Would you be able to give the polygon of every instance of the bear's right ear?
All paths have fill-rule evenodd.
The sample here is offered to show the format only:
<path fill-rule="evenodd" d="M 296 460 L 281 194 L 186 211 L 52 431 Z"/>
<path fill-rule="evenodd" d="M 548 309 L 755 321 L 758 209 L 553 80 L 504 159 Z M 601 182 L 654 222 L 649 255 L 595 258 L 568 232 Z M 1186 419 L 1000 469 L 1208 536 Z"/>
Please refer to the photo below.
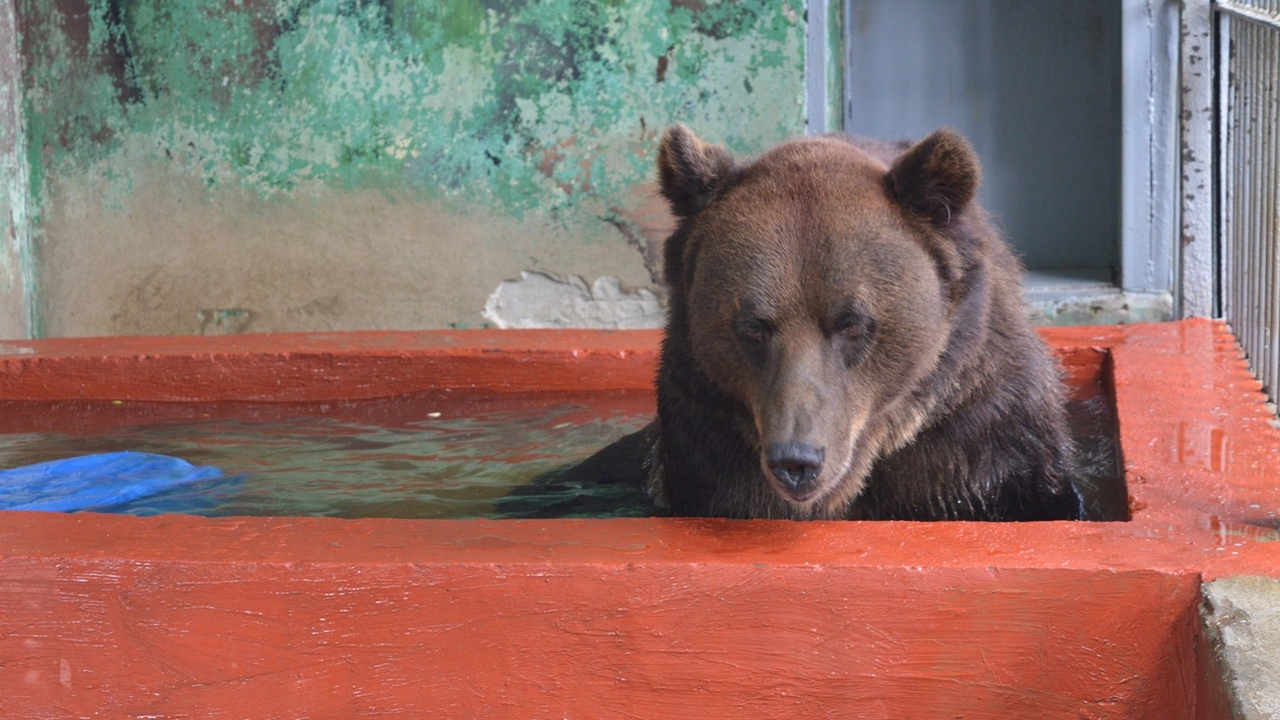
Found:
<path fill-rule="evenodd" d="M 896 159 L 886 178 L 886 186 L 891 197 L 907 209 L 939 226 L 946 226 L 967 207 L 973 199 L 981 180 L 981 171 L 976 152 L 968 141 L 953 130 L 942 128 L 913 146 Z"/>
<path fill-rule="evenodd" d="M 699 139 L 685 125 L 677 124 L 668 129 L 660 144 L 658 159 L 658 170 L 661 192 L 667 198 L 674 214 L 679 217 L 690 217 L 707 208 L 735 172 L 735 164 L 724 147 L 707 143 Z"/>

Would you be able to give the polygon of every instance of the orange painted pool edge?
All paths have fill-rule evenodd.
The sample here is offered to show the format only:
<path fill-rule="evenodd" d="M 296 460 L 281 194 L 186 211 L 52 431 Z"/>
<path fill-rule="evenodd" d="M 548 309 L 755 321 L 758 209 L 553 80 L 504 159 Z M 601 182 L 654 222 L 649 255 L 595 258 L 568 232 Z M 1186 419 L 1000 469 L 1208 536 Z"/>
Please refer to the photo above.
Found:
<path fill-rule="evenodd" d="M 794 718 L 846 703 L 870 717 L 1080 717 L 1219 717 L 1195 614 L 1201 580 L 1240 574 L 1280 575 L 1280 436 L 1228 330 L 1207 320 L 1171 324 L 1047 329 L 1043 336 L 1063 353 L 1094 351 L 1108 356 L 1134 519 L 1124 523 L 808 523 L 695 520 L 426 521 L 0 514 L 0 624 L 0 705 L 27 717 L 88 715 L 341 717 L 384 711 L 411 715 L 604 717 L 638 706 L 640 715 L 735 714 Z M 658 338 L 654 332 L 470 332 L 8 341 L 0 361 L 0 400 L 83 399 L 300 401 L 455 387 L 484 391 L 637 389 L 651 386 Z"/>

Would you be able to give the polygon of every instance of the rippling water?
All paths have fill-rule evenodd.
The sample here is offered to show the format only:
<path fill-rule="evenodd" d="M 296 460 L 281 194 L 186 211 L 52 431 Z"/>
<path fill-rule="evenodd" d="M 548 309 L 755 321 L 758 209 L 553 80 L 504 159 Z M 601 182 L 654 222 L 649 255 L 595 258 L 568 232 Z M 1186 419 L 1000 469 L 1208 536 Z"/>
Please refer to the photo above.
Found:
<path fill-rule="evenodd" d="M 160 453 L 223 469 L 227 477 L 184 487 L 104 510 L 130 514 L 188 513 L 210 516 L 247 515 L 442 518 L 502 518 L 552 513 L 574 493 L 587 496 L 594 517 L 650 515 L 648 499 L 635 487 L 552 488 L 529 493 L 529 482 L 536 476 L 585 457 L 614 440 L 647 424 L 653 417 L 652 395 L 620 394 L 551 398 L 519 397 L 471 399 L 434 396 L 306 405 L 240 405 L 77 403 L 23 407 L 3 403 L 0 414 L 17 419 L 0 428 L 0 467 L 12 467 L 83 454 L 128 450 Z M 1082 474 L 1077 480 L 1092 519 L 1124 519 L 1126 494 L 1119 475 L 1114 416 L 1101 397 L 1071 403 L 1072 422 L 1080 452 Z M 36 432 L 11 432 L 15 424 Z"/>
<path fill-rule="evenodd" d="M 504 500 L 510 492 L 539 474 L 583 457 L 649 422 L 652 413 L 637 410 L 634 402 L 612 402 L 606 397 L 584 402 L 554 402 L 544 407 L 531 407 L 523 400 L 495 401 L 462 407 L 419 402 L 418 421 L 402 407 L 380 416 L 376 411 L 338 413 L 347 417 L 304 415 L 247 420 L 229 419 L 210 419 L 47 432 L 0 435 L 0 467 L 11 467 L 89 453 L 132 450 L 172 455 L 196 464 L 220 467 L 228 477 L 187 486 L 111 508 L 110 512 L 144 515 L 172 512 L 211 516 L 246 515 L 448 518 L 505 517 L 534 510 L 539 498 L 524 495 L 517 506 Z M 640 493 L 618 491 L 613 516 L 645 515 L 650 509 Z M 582 492 L 609 492 L 598 488 Z"/>

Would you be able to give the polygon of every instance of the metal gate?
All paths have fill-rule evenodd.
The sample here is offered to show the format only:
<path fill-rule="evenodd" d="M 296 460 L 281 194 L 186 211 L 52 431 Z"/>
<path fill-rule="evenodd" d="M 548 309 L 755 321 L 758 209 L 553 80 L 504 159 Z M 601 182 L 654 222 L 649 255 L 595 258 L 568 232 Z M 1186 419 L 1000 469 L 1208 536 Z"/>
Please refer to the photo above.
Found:
<path fill-rule="evenodd" d="M 1220 179 L 1221 311 L 1239 338 L 1255 370 L 1274 401 L 1280 379 L 1280 136 L 1280 0 L 1255 0 L 1248 2 L 1215 2 L 1218 18 Z"/>

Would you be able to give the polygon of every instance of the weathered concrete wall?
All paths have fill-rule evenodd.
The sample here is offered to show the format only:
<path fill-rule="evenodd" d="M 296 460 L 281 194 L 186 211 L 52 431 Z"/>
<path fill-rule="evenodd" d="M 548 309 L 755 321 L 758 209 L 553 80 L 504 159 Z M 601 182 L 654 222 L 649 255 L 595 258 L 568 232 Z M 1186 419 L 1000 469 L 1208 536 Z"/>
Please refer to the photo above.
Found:
<path fill-rule="evenodd" d="M 655 287 L 661 241 L 670 223 L 651 182 L 656 142 L 664 126 L 679 120 L 745 154 L 804 131 L 805 18 L 801 0 L 725 2 L 690 0 L 487 2 L 476 0 L 246 0 L 229 4 L 204 0 L 16 0 L 21 31 L 31 199 L 39 218 L 37 251 L 40 333 L 49 336 L 462 326 L 481 325 L 486 301 L 502 282 L 531 270 L 562 277 L 616 276 L 624 290 Z"/>
<path fill-rule="evenodd" d="M 33 281 L 30 260 L 30 225 L 28 215 L 29 184 L 26 170 L 27 156 L 21 98 L 21 65 L 15 8 L 10 0 L 0 0 L 0 339 L 25 338 L 32 334 L 29 299 Z"/>

